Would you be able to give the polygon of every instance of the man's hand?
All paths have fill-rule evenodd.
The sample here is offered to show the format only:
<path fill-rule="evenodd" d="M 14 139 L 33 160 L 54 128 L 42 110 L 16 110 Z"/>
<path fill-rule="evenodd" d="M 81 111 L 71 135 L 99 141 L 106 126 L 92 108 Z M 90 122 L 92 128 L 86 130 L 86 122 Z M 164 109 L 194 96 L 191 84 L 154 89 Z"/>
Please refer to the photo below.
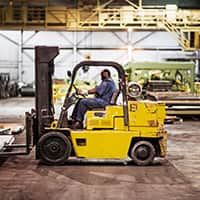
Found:
<path fill-rule="evenodd" d="M 84 90 L 78 89 L 77 90 L 77 94 L 80 95 L 84 96 L 88 96 L 88 92 Z"/>

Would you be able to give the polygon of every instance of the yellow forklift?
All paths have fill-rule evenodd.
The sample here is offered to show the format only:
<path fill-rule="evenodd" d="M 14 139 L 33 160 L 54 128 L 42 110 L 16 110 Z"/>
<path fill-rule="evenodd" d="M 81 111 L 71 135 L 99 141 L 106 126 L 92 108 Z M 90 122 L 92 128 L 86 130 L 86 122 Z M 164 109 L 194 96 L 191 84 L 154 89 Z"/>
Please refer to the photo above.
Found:
<path fill-rule="evenodd" d="M 25 146 L 27 155 L 30 151 L 31 147 L 31 136 L 33 133 L 33 145 L 36 145 L 36 158 L 45 163 L 51 165 L 59 165 L 65 163 L 69 157 L 103 159 L 125 159 L 130 158 L 138 165 L 148 165 L 152 163 L 155 157 L 163 157 L 166 155 L 167 143 L 167 133 L 164 128 L 165 108 L 165 104 L 154 102 L 137 101 L 133 98 L 136 94 L 141 92 L 141 88 L 133 83 L 128 85 L 126 82 L 126 75 L 122 66 L 116 62 L 98 61 L 83 61 L 76 65 L 70 74 L 70 84 L 64 102 L 62 106 L 60 115 L 58 121 L 54 117 L 54 110 L 52 100 L 52 76 L 54 72 L 54 59 L 59 53 L 59 49 L 56 47 L 36 46 L 35 51 L 35 76 L 36 88 L 35 107 L 31 113 L 26 113 L 26 127 L 27 141 Z M 80 97 L 76 93 L 74 82 L 79 70 L 93 67 L 94 68 L 111 67 L 117 71 L 118 77 L 119 91 L 122 97 L 122 105 L 116 105 L 117 94 L 113 94 L 112 103 L 102 110 L 91 110 L 86 113 L 85 125 L 83 129 L 73 130 L 71 127 L 72 123 L 68 116 L 69 109 Z"/>
<path fill-rule="evenodd" d="M 52 77 L 54 69 L 54 59 L 59 53 L 59 49 L 56 47 L 39 46 L 35 48 L 36 62 L 36 109 L 30 115 L 33 120 L 33 124 L 34 144 L 36 144 L 36 157 L 45 163 L 55 165 L 65 163 L 70 156 L 74 156 L 79 158 L 124 159 L 129 157 L 138 165 L 147 165 L 151 164 L 155 157 L 164 157 L 166 154 L 167 144 L 167 134 L 164 128 L 165 109 L 165 105 L 160 103 L 136 101 L 131 97 L 131 93 L 138 93 L 138 88 L 133 84 L 127 87 L 125 71 L 122 66 L 116 62 L 98 61 L 85 61 L 81 62 L 75 66 L 71 74 L 71 80 L 61 111 L 60 115 L 58 120 L 54 119 L 52 100 Z M 68 110 L 70 106 L 76 102 L 79 97 L 73 90 L 75 86 L 74 81 L 78 71 L 89 67 L 112 67 L 117 70 L 118 75 L 119 89 L 123 100 L 122 105 L 115 105 L 116 99 L 114 99 L 114 102 L 103 110 L 91 110 L 86 113 L 85 127 L 82 129 L 75 130 L 71 129 L 71 121 L 68 117 Z"/>

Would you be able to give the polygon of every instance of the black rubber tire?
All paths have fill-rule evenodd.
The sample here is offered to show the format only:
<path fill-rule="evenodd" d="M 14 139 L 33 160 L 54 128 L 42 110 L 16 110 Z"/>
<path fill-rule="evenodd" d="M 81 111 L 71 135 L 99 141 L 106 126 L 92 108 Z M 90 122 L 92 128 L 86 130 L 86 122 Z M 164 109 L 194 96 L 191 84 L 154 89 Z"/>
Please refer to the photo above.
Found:
<path fill-rule="evenodd" d="M 72 147 L 71 143 L 67 137 L 62 133 L 58 132 L 53 132 L 53 131 L 45 134 L 40 138 L 38 143 L 37 146 L 37 154 L 39 157 L 40 161 L 41 161 L 46 164 L 51 165 L 60 165 L 65 163 L 68 158 L 71 154 Z"/>
<path fill-rule="evenodd" d="M 149 165 L 153 162 L 155 155 L 155 149 L 151 142 L 147 141 L 138 141 L 138 142 L 134 144 L 132 148 L 131 147 L 130 155 L 132 159 L 135 164 L 141 166 L 145 166 Z"/>

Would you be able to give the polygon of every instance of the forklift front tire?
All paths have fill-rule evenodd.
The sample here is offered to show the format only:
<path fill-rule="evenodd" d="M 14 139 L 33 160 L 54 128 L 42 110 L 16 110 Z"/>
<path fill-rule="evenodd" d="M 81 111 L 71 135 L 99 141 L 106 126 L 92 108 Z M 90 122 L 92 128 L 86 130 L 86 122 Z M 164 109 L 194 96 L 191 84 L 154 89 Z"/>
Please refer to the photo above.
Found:
<path fill-rule="evenodd" d="M 141 166 L 145 166 L 149 165 L 153 162 L 155 155 L 155 149 L 153 145 L 148 141 L 139 141 L 133 145 L 131 151 L 130 150 L 130 155 L 132 159 L 135 164 Z"/>
<path fill-rule="evenodd" d="M 45 133 L 39 140 L 38 144 L 37 145 L 37 151 L 40 161 L 41 161 L 46 164 L 53 165 L 59 165 L 64 164 L 66 160 L 67 160 L 71 153 L 71 149 L 72 149 L 71 143 L 69 140 L 63 133 L 57 132 L 52 131 L 52 132 Z"/>

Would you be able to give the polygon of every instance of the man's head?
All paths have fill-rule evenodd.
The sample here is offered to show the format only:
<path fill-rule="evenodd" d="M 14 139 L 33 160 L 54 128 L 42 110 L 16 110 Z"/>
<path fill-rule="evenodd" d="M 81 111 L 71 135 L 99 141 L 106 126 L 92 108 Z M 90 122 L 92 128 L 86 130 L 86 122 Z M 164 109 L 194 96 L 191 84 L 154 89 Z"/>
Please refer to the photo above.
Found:
<path fill-rule="evenodd" d="M 109 70 L 108 69 L 104 69 L 101 73 L 101 79 L 103 80 L 107 79 L 111 77 L 111 74 Z"/>

